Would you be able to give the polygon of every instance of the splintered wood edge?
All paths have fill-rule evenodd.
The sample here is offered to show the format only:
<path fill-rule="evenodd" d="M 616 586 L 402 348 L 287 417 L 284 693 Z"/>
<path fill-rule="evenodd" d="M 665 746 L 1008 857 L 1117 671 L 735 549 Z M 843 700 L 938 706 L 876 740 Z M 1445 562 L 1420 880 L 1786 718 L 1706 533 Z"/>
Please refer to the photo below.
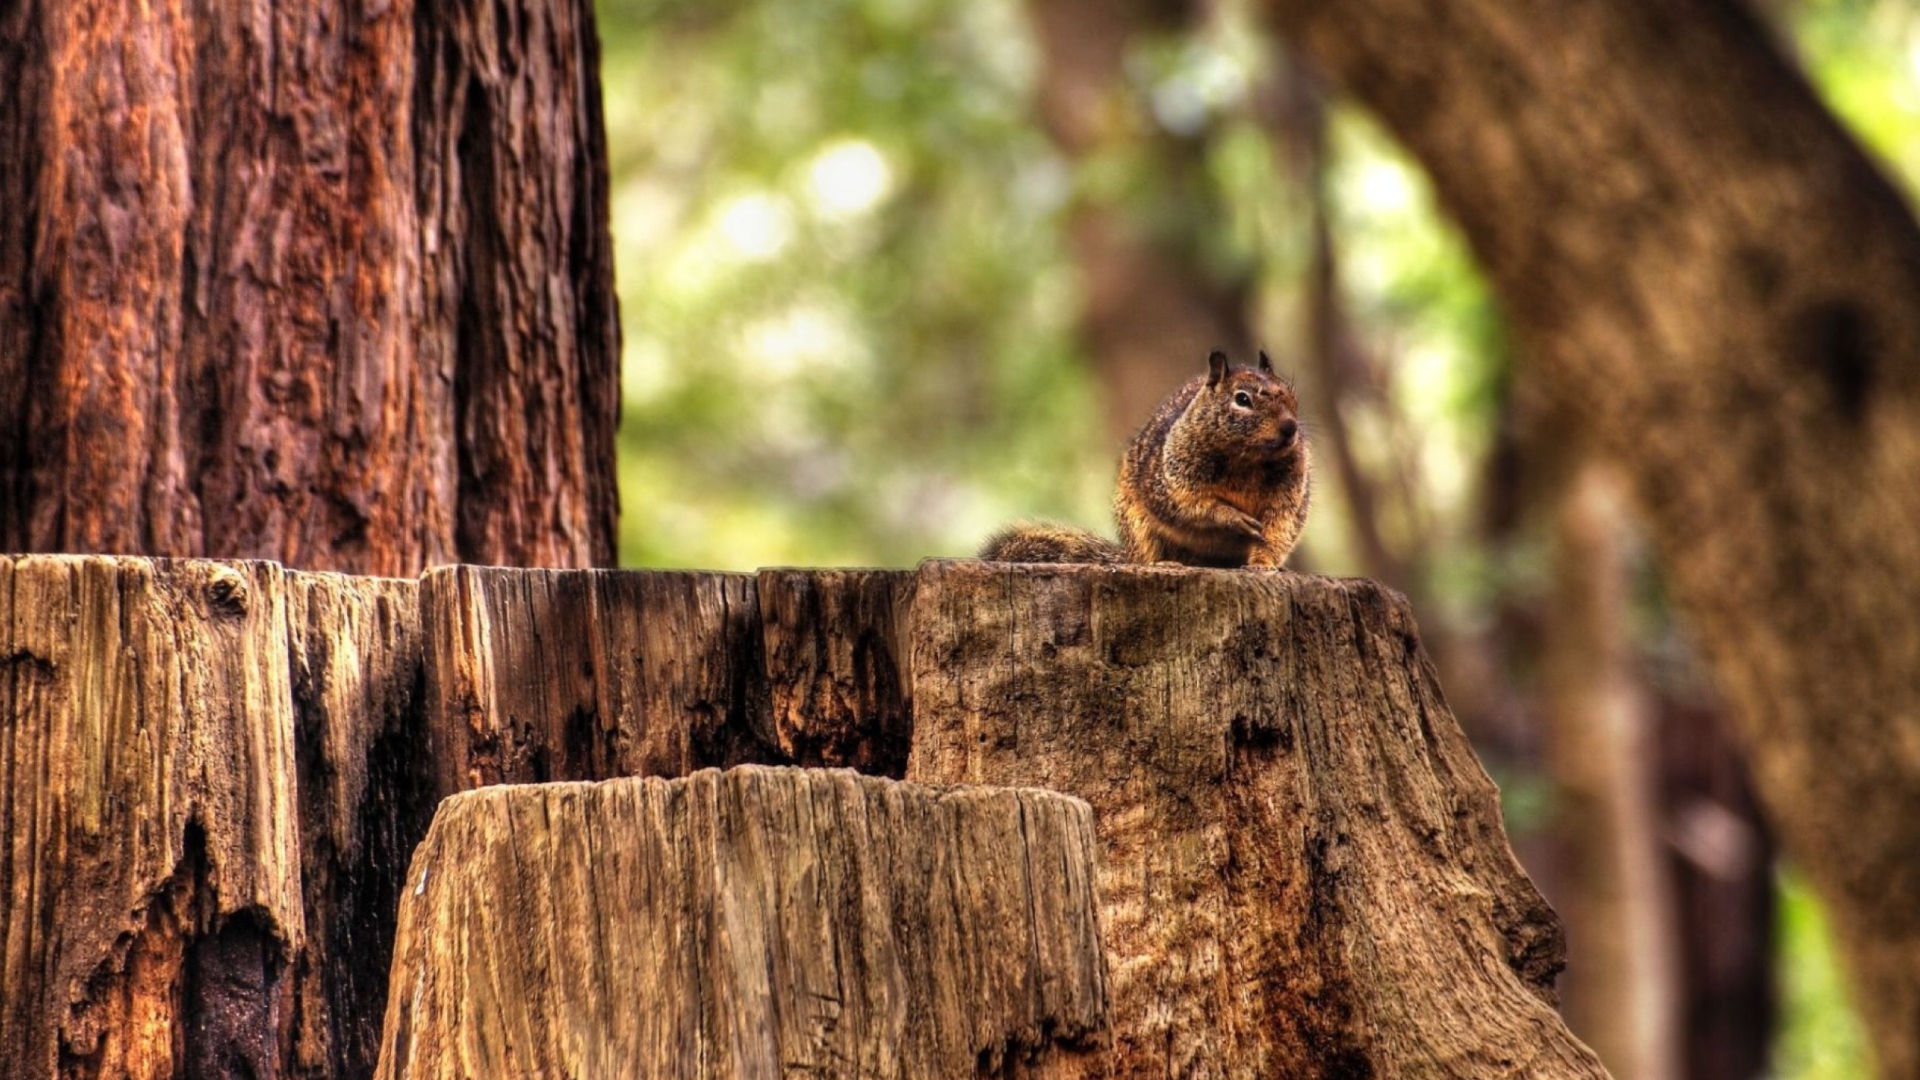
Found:
<path fill-rule="evenodd" d="M 43 555 L 0 556 L 0 691 L 12 736 L 0 744 L 0 768 L 12 795 L 4 804 L 4 832 L 17 843 L 33 837 L 28 858 L 0 861 L 0 937 L 5 939 L 7 1000 L 0 1014 L 0 1036 L 30 1078 L 54 1074 L 63 1056 L 114 1074 L 191 1074 L 212 1069 L 198 1056 L 250 1029 L 273 1030 L 272 1016 L 292 1006 L 288 964 L 304 944 L 283 569 L 276 563 Z M 275 1051 L 255 1038 L 231 1052 L 243 1068 L 269 1067 Z M 204 1036 L 181 1050 L 165 1034 L 191 1018 Z"/>

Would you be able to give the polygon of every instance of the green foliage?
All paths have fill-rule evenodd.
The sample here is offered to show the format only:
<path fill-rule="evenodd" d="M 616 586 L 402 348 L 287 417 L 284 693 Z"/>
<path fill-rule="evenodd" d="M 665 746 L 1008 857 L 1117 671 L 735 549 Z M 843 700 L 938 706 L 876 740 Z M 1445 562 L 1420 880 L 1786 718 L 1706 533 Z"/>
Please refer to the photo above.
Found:
<path fill-rule="evenodd" d="M 994 525 L 1025 513 L 1100 524 L 1113 468 L 1099 440 L 1098 402 L 1069 341 L 1075 290 L 1063 260 L 1057 209 L 1068 193 L 1066 171 L 1028 119 L 1030 53 L 1015 7 L 1001 2 L 954 7 L 911 0 L 784 1 L 724 7 L 607 3 L 602 8 L 608 126 L 614 161 L 613 213 L 625 336 L 622 557 L 626 563 L 740 568 L 787 563 L 910 563 L 930 554 L 966 555 Z"/>
<path fill-rule="evenodd" d="M 1903 0 L 1806 0 L 1788 8 L 1792 40 L 1799 46 L 1804 63 L 1826 102 L 1857 136 L 1889 166 L 1889 172 L 1911 192 L 1920 173 L 1920 10 Z"/>
<path fill-rule="evenodd" d="M 1340 287 L 1352 323 L 1386 377 L 1382 407 L 1357 410 L 1355 448 L 1371 476 L 1401 475 L 1419 500 L 1397 519 L 1382 522 L 1401 538 L 1400 549 L 1424 554 L 1425 593 L 1458 621 L 1489 602 L 1498 584 L 1487 561 L 1499 554 L 1480 550 L 1476 517 L 1485 462 L 1510 361 L 1497 308 L 1460 234 L 1443 216 L 1425 173 L 1366 115 L 1350 105 L 1335 109 L 1329 134 L 1330 166 L 1327 182 L 1331 228 L 1341 267 Z"/>
<path fill-rule="evenodd" d="M 1205 140 L 1205 173 L 1170 176 L 1142 165 L 1155 158 L 1123 142 L 1074 171 L 1061 161 L 1031 119 L 1033 50 L 1018 6 L 1002 1 L 956 7 L 912 0 L 781 0 L 721 7 L 615 0 L 601 5 L 607 114 L 614 169 L 613 213 L 625 336 L 622 561 L 738 568 L 784 563 L 909 563 L 929 554 L 966 554 L 995 524 L 1030 515 L 1104 528 L 1113 470 L 1095 392 L 1073 342 L 1076 280 L 1063 252 L 1063 209 L 1070 198 L 1125 202 L 1151 227 L 1191 237 L 1205 261 L 1222 268 L 1262 266 L 1272 324 L 1262 336 L 1284 356 L 1298 353 L 1297 294 L 1307 252 L 1305 195 L 1289 189 L 1266 133 L 1245 114 L 1252 85 L 1275 58 L 1249 24 L 1227 20 L 1207 35 L 1168 35 L 1137 48 L 1128 66 L 1150 116 L 1169 137 Z M 1429 504 L 1396 528 L 1424 532 L 1464 514 L 1495 373 L 1505 361 L 1487 298 L 1456 236 L 1439 224 L 1423 178 L 1364 118 L 1344 109 L 1333 127 L 1335 219 L 1358 325 L 1393 360 L 1391 396 L 1416 427 L 1364 442 L 1374 457 L 1418 461 Z M 1340 499 L 1324 484 L 1317 548 L 1339 570 Z M 1191 220 L 1197 206 L 1221 220 Z"/>
<path fill-rule="evenodd" d="M 1780 902 L 1777 946 L 1781 975 L 1782 1024 L 1774 1051 L 1774 1072 L 1784 1080 L 1853 1080 L 1871 1075 L 1865 1031 L 1849 1007 L 1832 940 L 1832 930 L 1816 897 L 1797 874 L 1787 870 L 1780 875 Z"/>

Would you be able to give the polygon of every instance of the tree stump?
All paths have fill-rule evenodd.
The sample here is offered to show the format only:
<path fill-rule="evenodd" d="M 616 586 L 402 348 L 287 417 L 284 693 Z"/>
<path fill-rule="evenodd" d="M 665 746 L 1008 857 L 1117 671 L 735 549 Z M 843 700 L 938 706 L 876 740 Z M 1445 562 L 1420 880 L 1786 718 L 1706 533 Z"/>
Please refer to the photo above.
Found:
<path fill-rule="evenodd" d="M 932 788 L 838 772 L 748 767 L 684 778 L 494 787 L 447 799 L 414 859 L 403 904 L 378 1076 L 386 1080 L 482 1076 L 612 1076 L 692 1078 L 1070 1076 L 1098 1061 L 1088 1051 L 1103 1022 L 1107 1002 L 1094 896 L 1092 820 L 1085 802 L 1038 790 Z"/>
<path fill-rule="evenodd" d="M 1550 1008 L 1560 930 L 1506 847 L 1494 794 L 1443 704 L 1403 603 L 1376 587 L 1279 573 L 928 563 L 916 572 L 779 570 L 750 575 L 446 568 L 415 582 L 283 571 L 274 564 L 20 556 L 0 560 L 0 1029 L 24 1076 L 365 1077 L 371 1069 L 406 861 L 441 796 L 495 781 L 601 778 L 754 761 L 851 761 L 918 780 L 1050 787 L 1094 806 L 1113 1001 L 1112 1049 L 1093 1053 L 1103 1076 L 1600 1075 Z M 1076 1075 L 1081 1059 L 1048 1051 L 1056 1076 Z M 861 968 L 839 994 L 878 994 Z M 1016 1038 L 1006 1061 L 1043 1044 Z"/>
<path fill-rule="evenodd" d="M 685 775 L 700 768 L 768 759 L 752 748 L 760 703 L 758 616 L 753 577 L 735 573 L 533 570 L 459 566 L 434 569 L 422 579 L 422 617 L 426 631 L 426 692 L 436 798 L 485 784 L 607 779 L 635 775 Z"/>
<path fill-rule="evenodd" d="M 438 797 L 490 783 L 535 783 L 642 775 L 681 776 L 703 768 L 749 763 L 858 767 L 866 773 L 898 777 L 904 768 L 911 727 L 900 641 L 916 575 L 907 571 L 776 569 L 753 575 L 672 571 L 587 571 L 456 566 L 435 569 L 422 578 L 421 618 L 425 628 L 427 721 Z"/>
<path fill-rule="evenodd" d="M 901 571 L 772 569 L 760 571 L 755 580 L 761 633 L 765 704 L 762 738 L 786 760 L 802 765 L 851 766 L 868 773 L 899 777 L 905 768 L 913 720 L 905 682 L 903 633 L 911 605 L 916 574 Z"/>
<path fill-rule="evenodd" d="M 305 936 L 294 800 L 294 767 L 283 571 L 274 564 L 34 556 L 0 559 L 0 714 L 6 720 L 0 752 L 0 958 L 0 1040 L 13 1076 L 281 1076 L 293 1007 L 289 966 Z"/>
<path fill-rule="evenodd" d="M 285 575 L 291 701 L 298 788 L 301 884 L 307 929 L 306 946 L 296 966 L 298 1003 L 292 1074 L 318 1080 L 367 1077 L 375 1065 L 401 886 L 414 847 L 427 830 L 434 811 L 421 689 L 422 643 L 417 581 L 290 571 Z"/>
<path fill-rule="evenodd" d="M 1115 1007 L 1112 1075 L 1123 1077 L 1598 1077 L 1606 1073 L 1554 1012 L 1553 979 L 1564 961 L 1560 925 L 1515 860 L 1503 834 L 1497 795 L 1447 709 L 1403 599 L 1373 584 L 1250 571 L 1018 567 L 957 561 L 922 566 L 908 632 L 915 729 L 910 780 L 1043 786 L 1090 802 L 1101 844 L 1100 885 Z"/>

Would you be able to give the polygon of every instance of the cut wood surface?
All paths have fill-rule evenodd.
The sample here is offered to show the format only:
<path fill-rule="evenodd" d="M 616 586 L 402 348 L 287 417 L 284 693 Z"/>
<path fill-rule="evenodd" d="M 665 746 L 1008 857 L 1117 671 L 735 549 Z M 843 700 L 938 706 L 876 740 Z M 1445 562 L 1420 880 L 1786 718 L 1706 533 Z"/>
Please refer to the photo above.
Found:
<path fill-rule="evenodd" d="M 1093 827 L 1086 803 L 1046 791 L 972 788 L 945 790 L 834 771 L 742 767 L 683 778 L 495 787 L 446 800 L 408 873 L 378 1076 L 387 1080 L 487 1076 L 608 1076 L 685 1078 L 1089 1076 L 1107 998 L 1093 893 Z"/>
<path fill-rule="evenodd" d="M 271 563 L 157 562 L 143 559 L 36 556 L 0 559 L 0 838 L 0 1043 L 9 1077 L 285 1076 L 285 1027 L 293 1015 L 290 965 L 305 937 L 293 803 L 295 778 L 282 569 Z"/>
<path fill-rule="evenodd" d="M 1554 1011 L 1553 979 L 1564 961 L 1559 923 L 1514 859 L 1503 832 L 1497 795 L 1446 707 L 1403 600 L 1375 585 L 1280 573 L 934 563 L 921 568 L 909 630 L 915 727 L 909 779 L 1041 786 L 1085 797 L 1094 809 L 1102 848 L 1101 881 L 1115 1008 L 1115 1077 L 1598 1077 L 1606 1073 Z"/>

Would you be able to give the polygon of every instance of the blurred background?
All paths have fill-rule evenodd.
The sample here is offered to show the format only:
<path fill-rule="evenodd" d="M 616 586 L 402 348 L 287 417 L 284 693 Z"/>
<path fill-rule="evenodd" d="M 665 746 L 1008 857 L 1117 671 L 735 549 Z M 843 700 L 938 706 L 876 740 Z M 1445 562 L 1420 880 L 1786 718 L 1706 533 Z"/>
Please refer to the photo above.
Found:
<path fill-rule="evenodd" d="M 1846 1003 L 1819 906 L 1775 852 L 1716 699 L 1698 671 L 1612 477 L 1557 444 L 1554 420 L 1510 358 L 1496 307 L 1418 170 L 1368 118 L 1295 63 L 1240 3 L 877 0 L 600 0 L 625 370 L 621 441 L 622 563 L 636 566 L 911 565 L 928 556 L 967 556 L 994 527 L 1022 517 L 1070 522 L 1113 535 L 1108 510 L 1119 449 L 1157 401 L 1223 346 L 1244 362 L 1262 345 L 1296 381 L 1316 453 L 1315 511 L 1294 567 L 1380 578 L 1411 596 L 1453 705 L 1503 792 L 1509 829 L 1526 865 L 1568 922 L 1572 964 L 1562 983 L 1568 1018 L 1621 1078 L 1841 1078 L 1865 1075 L 1864 1039 Z M 1920 182 L 1920 15 L 1904 0 L 1775 0 L 1763 11 L 1825 98 L 1905 188 Z"/>

